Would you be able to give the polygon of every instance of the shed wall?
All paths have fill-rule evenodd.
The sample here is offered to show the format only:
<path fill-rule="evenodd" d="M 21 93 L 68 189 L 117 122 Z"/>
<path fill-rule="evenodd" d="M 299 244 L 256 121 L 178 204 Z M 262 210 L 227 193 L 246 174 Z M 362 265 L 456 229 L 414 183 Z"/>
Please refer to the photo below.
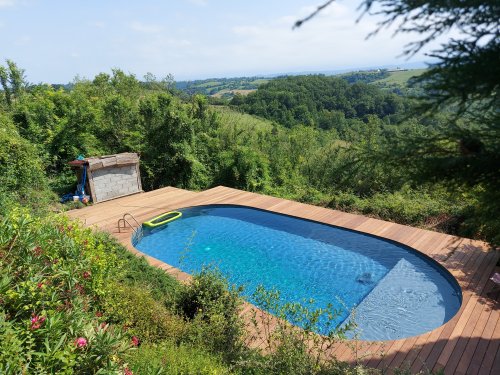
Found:
<path fill-rule="evenodd" d="M 136 193 L 141 191 L 136 165 L 117 166 L 104 168 L 98 170 L 92 171 L 92 177 L 95 196 L 95 202 L 98 202 L 115 198 L 117 197 Z"/>

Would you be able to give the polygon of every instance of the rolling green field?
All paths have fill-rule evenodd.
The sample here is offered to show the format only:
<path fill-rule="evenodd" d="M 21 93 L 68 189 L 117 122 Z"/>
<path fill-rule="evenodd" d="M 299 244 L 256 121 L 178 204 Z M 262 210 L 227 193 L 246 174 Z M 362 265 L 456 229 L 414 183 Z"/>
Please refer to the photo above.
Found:
<path fill-rule="evenodd" d="M 272 121 L 254 116 L 249 114 L 243 113 L 226 106 L 211 106 L 211 108 L 217 112 L 220 117 L 221 124 L 226 127 L 231 127 L 235 129 L 240 132 L 244 131 L 247 132 L 271 131 L 273 127 Z"/>
<path fill-rule="evenodd" d="M 237 93 L 244 95 L 256 90 L 258 86 L 267 82 L 270 80 L 260 77 L 239 77 L 235 78 L 224 78 L 216 79 L 212 78 L 204 80 L 186 81 L 180 81 L 176 83 L 176 88 L 190 95 L 197 94 L 207 95 L 208 96 L 231 98 Z"/>
<path fill-rule="evenodd" d="M 199 94 L 220 98 L 230 99 L 236 94 L 246 95 L 258 89 L 259 86 L 267 83 L 273 78 L 255 77 L 237 77 L 235 78 L 212 78 L 203 80 L 183 81 L 176 82 L 176 88 L 190 95 Z M 377 75 L 383 74 L 383 70 L 364 71 L 345 73 L 338 76 L 344 78 L 351 83 L 359 81 L 368 83 L 372 83 L 380 87 L 390 88 L 399 87 L 405 88 L 409 79 L 414 76 L 417 76 L 423 73 L 426 69 L 411 69 L 413 70 L 397 71 L 384 74 L 389 76 L 378 79 Z"/>
<path fill-rule="evenodd" d="M 386 78 L 375 81 L 374 83 L 378 84 L 397 85 L 406 86 L 409 79 L 415 76 L 421 75 L 427 69 L 413 69 L 410 70 L 390 72 L 390 76 Z"/>
<path fill-rule="evenodd" d="M 236 89 L 232 90 L 228 89 L 224 89 L 220 91 L 219 91 L 211 95 L 214 97 L 220 98 L 227 97 L 228 99 L 233 97 L 234 95 L 238 94 L 243 95 L 247 95 L 252 92 L 256 91 L 256 89 Z"/>

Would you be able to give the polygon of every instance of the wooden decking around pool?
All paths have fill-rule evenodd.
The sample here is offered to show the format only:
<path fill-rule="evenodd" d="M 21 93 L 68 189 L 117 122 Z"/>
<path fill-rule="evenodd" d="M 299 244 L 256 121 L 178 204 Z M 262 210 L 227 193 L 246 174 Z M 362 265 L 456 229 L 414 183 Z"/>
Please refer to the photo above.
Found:
<path fill-rule="evenodd" d="M 219 186 L 203 192 L 193 192 L 170 187 L 108 201 L 81 209 L 68 212 L 69 216 L 80 219 L 88 226 L 95 226 L 109 232 L 134 253 L 141 255 L 130 243 L 131 229 L 119 232 L 117 222 L 126 213 L 132 214 L 140 223 L 166 211 L 184 207 L 209 204 L 238 204 L 290 215 L 367 233 L 393 240 L 409 246 L 433 258 L 449 270 L 459 282 L 463 293 L 463 303 L 458 313 L 446 324 L 426 334 L 399 340 L 379 342 L 352 342 L 348 345 L 342 343 L 335 346 L 333 350 L 337 358 L 351 362 L 360 362 L 383 370 L 407 365 L 414 372 L 424 369 L 443 369 L 446 374 L 500 374 L 500 337 L 499 292 L 489 293 L 495 288 L 489 278 L 500 269 L 496 265 L 499 259 L 499 252 L 488 249 L 487 244 L 483 242 L 410 227 L 357 215 Z M 146 256 L 150 264 L 161 268 L 181 280 L 189 279 L 188 275 L 156 259 Z"/>

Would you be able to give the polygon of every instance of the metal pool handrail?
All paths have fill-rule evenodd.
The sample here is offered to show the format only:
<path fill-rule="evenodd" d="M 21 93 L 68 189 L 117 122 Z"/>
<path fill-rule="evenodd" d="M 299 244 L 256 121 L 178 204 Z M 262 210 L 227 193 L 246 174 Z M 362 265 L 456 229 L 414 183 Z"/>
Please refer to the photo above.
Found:
<path fill-rule="evenodd" d="M 142 227 L 132 214 L 128 213 L 125 213 L 122 218 L 121 217 L 118 221 L 118 229 L 120 234 L 121 232 L 121 228 L 125 229 L 127 224 L 133 229 L 132 242 L 134 245 L 141 240 L 144 234 L 143 233 L 143 229 Z M 127 219 L 128 215 L 133 221 L 134 221 L 137 226 L 135 228 Z M 120 224 L 123 222 L 123 226 L 122 228 Z"/>

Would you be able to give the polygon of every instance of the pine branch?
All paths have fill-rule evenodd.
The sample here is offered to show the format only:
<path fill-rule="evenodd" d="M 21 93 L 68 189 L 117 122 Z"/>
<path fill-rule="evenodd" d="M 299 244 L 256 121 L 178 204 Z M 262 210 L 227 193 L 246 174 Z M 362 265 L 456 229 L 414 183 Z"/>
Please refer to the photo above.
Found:
<path fill-rule="evenodd" d="M 328 0 L 327 2 L 317 7 L 317 9 L 306 17 L 302 19 L 298 20 L 297 20 L 292 28 L 293 29 L 300 27 L 303 23 L 308 21 L 313 18 L 325 8 L 332 4 L 335 0 Z"/>

